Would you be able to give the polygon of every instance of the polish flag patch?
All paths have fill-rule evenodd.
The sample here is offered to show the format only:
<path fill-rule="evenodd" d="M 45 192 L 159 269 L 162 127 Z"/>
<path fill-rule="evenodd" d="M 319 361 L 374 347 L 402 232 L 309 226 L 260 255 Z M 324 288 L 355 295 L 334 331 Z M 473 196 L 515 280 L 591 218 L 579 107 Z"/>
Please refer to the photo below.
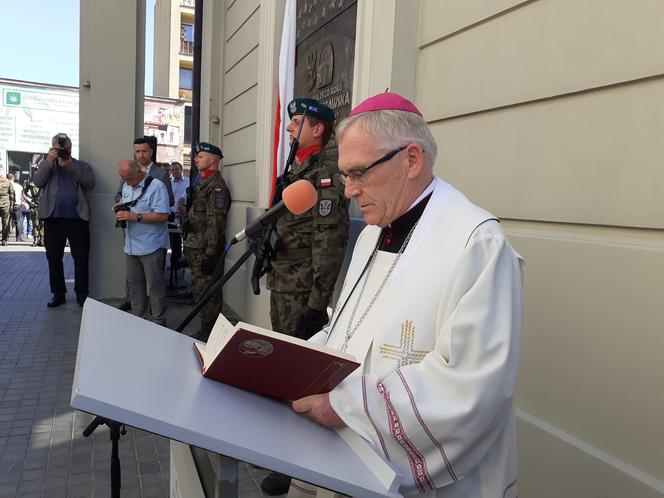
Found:
<path fill-rule="evenodd" d="M 322 178 L 320 181 L 320 186 L 323 187 L 328 187 L 332 186 L 332 179 L 330 178 Z"/>

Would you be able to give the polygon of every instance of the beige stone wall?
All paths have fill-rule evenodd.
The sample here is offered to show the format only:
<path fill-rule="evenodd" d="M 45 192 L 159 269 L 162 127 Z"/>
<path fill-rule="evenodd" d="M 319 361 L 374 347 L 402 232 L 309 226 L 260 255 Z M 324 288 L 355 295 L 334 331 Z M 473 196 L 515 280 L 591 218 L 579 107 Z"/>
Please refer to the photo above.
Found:
<path fill-rule="evenodd" d="M 232 195 L 232 205 L 227 226 L 227 235 L 229 239 L 246 225 L 248 208 L 257 207 L 259 186 L 256 157 L 263 141 L 257 141 L 257 128 L 262 125 L 259 109 L 259 58 L 261 34 L 260 26 L 262 9 L 260 0 L 228 0 L 212 3 L 206 2 L 206 23 L 204 30 L 203 59 L 210 62 L 204 65 L 206 74 L 202 74 L 201 137 L 220 144 L 224 154 L 223 173 Z M 224 298 L 245 320 L 262 325 L 269 325 L 267 301 L 267 290 L 258 297 L 253 296 L 249 282 L 252 259 L 224 287 Z M 244 242 L 236 245 L 227 256 L 226 263 L 227 270 L 239 258 L 246 246 Z"/>
<path fill-rule="evenodd" d="M 618 1 L 516 1 L 468 2 L 461 0 L 420 0 L 419 39 L 414 96 L 440 144 L 436 172 L 465 192 L 471 199 L 501 217 L 512 242 L 526 260 L 525 316 L 518 393 L 520 452 L 520 497 L 578 496 L 589 497 L 664 496 L 664 398 L 661 394 L 664 310 L 664 214 L 661 134 L 664 127 L 664 3 L 658 0 Z"/>

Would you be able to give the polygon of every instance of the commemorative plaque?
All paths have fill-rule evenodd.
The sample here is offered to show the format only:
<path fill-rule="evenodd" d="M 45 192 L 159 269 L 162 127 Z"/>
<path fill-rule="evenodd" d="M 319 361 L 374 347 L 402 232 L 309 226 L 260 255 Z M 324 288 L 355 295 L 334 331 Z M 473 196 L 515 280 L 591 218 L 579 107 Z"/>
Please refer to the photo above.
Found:
<path fill-rule="evenodd" d="M 298 97 L 309 97 L 317 99 L 334 110 L 338 122 L 348 115 L 351 109 L 357 6 L 356 0 L 297 0 L 297 11 L 296 59 L 294 95 Z"/>

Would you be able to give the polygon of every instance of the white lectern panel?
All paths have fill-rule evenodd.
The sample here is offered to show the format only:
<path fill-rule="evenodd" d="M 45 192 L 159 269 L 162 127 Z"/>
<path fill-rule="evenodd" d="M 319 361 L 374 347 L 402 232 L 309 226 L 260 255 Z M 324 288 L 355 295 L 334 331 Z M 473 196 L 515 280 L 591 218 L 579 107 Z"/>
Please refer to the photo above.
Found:
<path fill-rule="evenodd" d="M 75 408 L 173 439 L 280 472 L 351 496 L 366 497 L 399 497 L 398 493 L 388 491 L 336 432 L 324 428 L 293 412 L 287 404 L 202 377 L 199 362 L 193 349 L 193 339 L 88 298 L 83 309 L 71 405 Z"/>

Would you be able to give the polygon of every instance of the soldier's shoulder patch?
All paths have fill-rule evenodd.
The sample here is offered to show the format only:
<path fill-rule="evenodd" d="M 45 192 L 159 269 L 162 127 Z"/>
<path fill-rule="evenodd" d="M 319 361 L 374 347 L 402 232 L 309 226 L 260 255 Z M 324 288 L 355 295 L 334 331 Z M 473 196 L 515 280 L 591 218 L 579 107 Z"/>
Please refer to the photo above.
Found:
<path fill-rule="evenodd" d="M 219 195 L 217 196 L 215 196 L 215 207 L 218 209 L 223 209 L 225 206 L 225 200 L 223 196 Z"/>
<path fill-rule="evenodd" d="M 325 178 L 321 178 L 320 181 L 320 187 L 331 187 L 332 185 L 332 179 L 329 177 Z"/>
<path fill-rule="evenodd" d="M 319 202 L 319 214 L 324 217 L 328 216 L 330 214 L 332 207 L 332 201 L 330 200 L 324 199 Z"/>

